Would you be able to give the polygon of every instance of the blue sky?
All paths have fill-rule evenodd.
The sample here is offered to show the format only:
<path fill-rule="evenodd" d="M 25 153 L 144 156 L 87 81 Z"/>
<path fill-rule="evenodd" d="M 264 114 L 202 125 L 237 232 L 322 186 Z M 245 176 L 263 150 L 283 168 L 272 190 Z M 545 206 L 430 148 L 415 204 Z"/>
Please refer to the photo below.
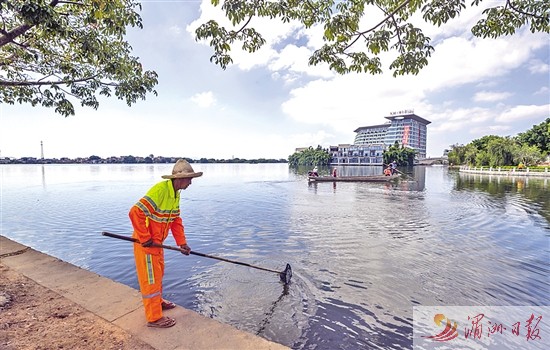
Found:
<path fill-rule="evenodd" d="M 233 49 L 234 64 L 225 71 L 208 61 L 213 52 L 207 44 L 195 41 L 194 30 L 198 25 L 212 18 L 221 19 L 221 11 L 204 1 L 143 1 L 144 30 L 130 30 L 127 38 L 145 68 L 159 73 L 158 97 L 151 95 L 131 107 L 116 99 L 103 99 L 98 110 L 78 107 L 76 116 L 65 118 L 48 109 L 23 105 L 0 105 L 0 156 L 12 157 L 40 157 L 40 141 L 44 142 L 45 158 L 131 155 L 138 156 L 156 155 L 198 158 L 287 158 L 298 147 L 334 145 L 353 142 L 356 128 L 384 123 L 390 112 L 407 109 L 432 122 L 428 127 L 427 156 L 439 156 L 450 144 L 464 144 L 488 134 L 506 136 L 525 131 L 550 116 L 550 41 L 547 34 L 531 34 L 526 27 L 513 36 L 496 39 L 479 39 L 472 36 L 469 29 L 477 19 L 482 8 L 466 9 L 459 17 L 440 27 L 434 27 L 412 18 L 432 40 L 435 50 L 427 66 L 419 75 L 394 78 L 388 67 L 391 54 L 383 55 L 384 75 L 359 74 L 337 75 L 323 66 L 310 67 L 306 64 L 311 52 L 322 44 L 322 26 L 307 31 L 293 23 L 285 24 L 272 20 L 255 19 L 252 23 L 265 36 L 267 43 L 259 52 L 252 54 Z M 365 28 L 377 18 L 365 18 Z"/>

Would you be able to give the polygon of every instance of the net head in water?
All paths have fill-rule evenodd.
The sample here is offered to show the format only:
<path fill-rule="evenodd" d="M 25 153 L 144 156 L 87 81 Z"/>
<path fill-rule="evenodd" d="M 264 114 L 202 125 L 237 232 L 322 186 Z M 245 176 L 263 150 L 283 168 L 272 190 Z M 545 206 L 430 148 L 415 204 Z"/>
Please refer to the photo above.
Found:
<path fill-rule="evenodd" d="M 292 276 L 292 270 L 290 264 L 287 263 L 286 267 L 284 271 L 280 273 L 280 278 L 283 283 L 288 284 L 289 284 Z"/>

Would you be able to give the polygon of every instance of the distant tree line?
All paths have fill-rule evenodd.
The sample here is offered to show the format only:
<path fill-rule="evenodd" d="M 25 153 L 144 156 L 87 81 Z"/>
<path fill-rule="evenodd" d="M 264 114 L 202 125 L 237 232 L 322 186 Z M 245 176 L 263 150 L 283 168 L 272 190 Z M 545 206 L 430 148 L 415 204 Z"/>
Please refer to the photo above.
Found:
<path fill-rule="evenodd" d="M 240 158 L 224 159 L 202 158 L 199 160 L 194 162 L 201 163 L 247 163 L 251 164 L 264 163 L 287 163 L 287 159 L 268 159 L 264 158 L 254 159 L 246 159 Z"/>
<path fill-rule="evenodd" d="M 227 159 L 201 158 L 197 160 L 189 158 L 183 157 L 182 159 L 186 160 L 190 163 L 248 163 L 252 164 L 263 163 L 284 163 L 288 162 L 284 159 L 268 159 L 264 158 L 252 159 L 237 158 Z M 161 157 L 153 157 L 152 155 L 141 159 L 132 156 L 128 156 L 122 157 L 123 163 L 170 163 L 174 161 L 174 157 L 167 158 Z"/>
<path fill-rule="evenodd" d="M 0 163 L 7 164 L 136 164 L 173 163 L 180 159 L 184 159 L 191 163 L 247 163 L 251 164 L 264 163 L 286 163 L 287 159 L 268 159 L 264 158 L 252 159 L 235 158 L 231 159 L 227 159 L 201 158 L 197 160 L 185 157 L 170 157 L 156 156 L 152 155 L 144 157 L 135 156 L 131 155 L 114 157 L 102 158 L 96 155 L 88 157 L 81 157 L 72 159 L 66 157 L 58 158 L 46 158 L 44 159 L 32 157 L 24 157 L 17 159 L 4 158 L 0 159 Z"/>
<path fill-rule="evenodd" d="M 534 125 L 531 129 L 514 137 L 507 136 L 505 137 L 490 135 L 472 141 L 466 145 L 452 145 L 448 157 L 449 163 L 459 165 L 482 166 L 498 167 L 499 166 L 530 166 L 535 165 L 543 161 L 549 155 L 550 149 L 550 118 L 538 125 Z"/>

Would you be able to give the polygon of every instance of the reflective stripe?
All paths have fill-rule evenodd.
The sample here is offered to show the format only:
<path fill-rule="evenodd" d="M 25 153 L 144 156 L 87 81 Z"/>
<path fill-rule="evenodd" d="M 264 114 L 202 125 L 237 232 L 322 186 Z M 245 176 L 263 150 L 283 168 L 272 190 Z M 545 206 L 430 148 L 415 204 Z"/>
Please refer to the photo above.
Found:
<path fill-rule="evenodd" d="M 173 222 L 176 217 L 180 215 L 179 209 L 175 209 L 171 211 L 162 211 L 162 213 L 157 212 L 152 204 L 147 201 L 145 205 L 146 198 L 145 197 L 138 201 L 135 205 L 141 210 L 142 210 L 147 218 L 160 223 L 169 223 Z"/>
<path fill-rule="evenodd" d="M 152 257 L 149 253 L 145 255 L 147 272 L 148 284 L 151 285 L 155 283 L 155 281 L 153 267 L 152 261 Z"/>
<path fill-rule="evenodd" d="M 154 293 L 146 295 L 143 295 L 142 293 L 142 298 L 147 299 L 148 299 L 161 295 L 161 293 L 159 292 L 154 292 Z"/>
<path fill-rule="evenodd" d="M 166 180 L 158 183 L 151 188 L 135 205 L 138 208 L 144 213 L 147 218 L 161 224 L 172 223 L 174 219 L 180 216 L 179 202 L 180 198 L 179 191 L 175 191 L 171 180 Z"/>
<path fill-rule="evenodd" d="M 159 215 L 161 216 L 163 215 L 170 214 L 170 212 L 174 209 L 167 209 L 163 210 L 159 208 L 152 198 L 146 195 L 143 198 L 144 202 L 150 205 L 155 212 Z"/>

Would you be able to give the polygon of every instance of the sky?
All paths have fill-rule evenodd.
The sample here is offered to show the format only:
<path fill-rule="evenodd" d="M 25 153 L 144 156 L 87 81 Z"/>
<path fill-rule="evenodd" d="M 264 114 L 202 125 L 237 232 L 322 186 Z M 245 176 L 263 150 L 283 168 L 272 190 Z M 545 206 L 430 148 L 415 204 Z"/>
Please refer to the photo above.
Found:
<path fill-rule="evenodd" d="M 129 107 L 121 100 L 101 98 L 98 110 L 76 106 L 76 116 L 64 117 L 47 108 L 0 104 L 0 157 L 40 157 L 42 141 L 46 158 L 101 156 L 160 156 L 225 159 L 238 158 L 252 159 L 261 158 L 286 159 L 296 148 L 352 144 L 358 127 L 382 124 L 387 121 L 384 117 L 395 111 L 409 110 L 432 123 L 428 125 L 427 157 L 439 157 L 450 145 L 467 143 L 486 135 L 513 136 L 530 129 L 550 116 L 550 40 L 548 34 L 531 32 L 524 27 L 514 35 L 493 39 L 474 38 L 469 30 L 480 16 L 482 7 L 467 8 L 458 17 L 439 27 L 426 24 L 420 17 L 411 19 L 431 38 L 435 49 L 427 66 L 417 75 L 394 77 L 389 67 L 391 54 L 383 55 L 383 75 L 355 74 L 340 75 L 330 71 L 326 65 L 308 66 L 308 57 L 322 45 L 323 28 L 319 26 L 306 30 L 295 23 L 283 23 L 277 20 L 255 19 L 250 23 L 263 34 L 267 42 L 261 50 L 252 54 L 234 48 L 232 52 L 234 63 L 224 70 L 209 61 L 213 51 L 206 43 L 195 40 L 194 30 L 201 24 L 213 18 L 225 23 L 221 9 L 212 7 L 210 0 L 168 1 L 142 1 L 143 29 L 130 29 L 127 38 L 133 48 L 132 55 L 139 57 L 145 69 L 159 73 L 158 96 L 151 95 Z M 364 29 L 379 19 L 373 16 L 362 19 Z M 490 0 L 485 6 L 496 4 Z"/>

